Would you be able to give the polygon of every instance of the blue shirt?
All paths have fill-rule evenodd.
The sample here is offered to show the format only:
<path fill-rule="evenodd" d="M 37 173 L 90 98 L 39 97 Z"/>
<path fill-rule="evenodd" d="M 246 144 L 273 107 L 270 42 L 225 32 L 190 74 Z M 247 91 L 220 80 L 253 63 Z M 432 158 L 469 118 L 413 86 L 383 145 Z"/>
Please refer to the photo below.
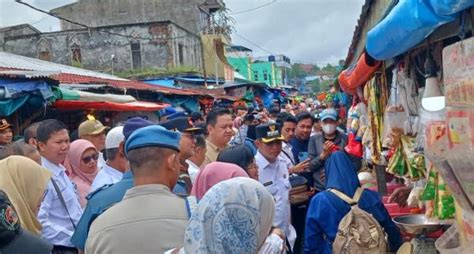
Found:
<path fill-rule="evenodd" d="M 129 170 L 123 174 L 122 180 L 112 185 L 106 185 L 89 194 L 87 205 L 74 233 L 71 240 L 74 246 L 79 249 L 84 250 L 89 230 L 92 223 L 99 215 L 116 203 L 120 202 L 128 189 L 133 187 L 133 173 Z"/>
<path fill-rule="evenodd" d="M 52 178 L 58 186 L 61 193 L 64 199 L 67 209 L 63 206 L 51 181 L 48 183 L 44 197 L 41 203 L 38 215 L 38 220 L 42 226 L 42 230 L 41 234 L 42 238 L 54 245 L 59 245 L 71 247 L 73 246 L 70 240 L 74 232 L 74 227 L 69 217 L 68 212 L 76 225 L 78 223 L 83 211 L 80 205 L 75 186 L 66 175 L 65 168 L 61 165 L 57 165 L 42 157 L 42 166 L 52 172 Z"/>
<path fill-rule="evenodd" d="M 300 140 L 295 137 L 289 141 L 292 147 L 293 156 L 295 161 L 295 164 L 298 164 L 301 160 L 300 161 L 301 158 L 305 159 L 308 158 L 308 149 L 309 139 L 305 140 Z"/>

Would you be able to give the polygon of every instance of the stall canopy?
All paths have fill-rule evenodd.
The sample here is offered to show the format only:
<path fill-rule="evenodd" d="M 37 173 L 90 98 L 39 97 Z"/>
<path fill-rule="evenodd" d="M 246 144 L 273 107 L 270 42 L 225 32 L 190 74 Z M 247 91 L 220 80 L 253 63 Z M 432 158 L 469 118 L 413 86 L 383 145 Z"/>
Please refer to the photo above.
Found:
<path fill-rule="evenodd" d="M 366 44 L 366 48 L 369 55 L 379 61 L 393 58 L 407 51 L 421 42 L 440 26 L 456 19 L 461 11 L 474 5 L 474 0 L 419 0 L 415 1 L 411 0 L 401 0 L 390 12 L 385 18 L 368 32 Z"/>
<path fill-rule="evenodd" d="M 53 88 L 55 96 L 55 99 L 52 105 L 55 108 L 63 110 L 85 110 L 83 109 L 91 110 L 114 111 L 119 111 L 123 112 L 128 111 L 158 111 L 168 106 L 169 104 L 138 101 L 133 97 L 128 95 L 104 94 L 98 94 L 61 88 Z"/>

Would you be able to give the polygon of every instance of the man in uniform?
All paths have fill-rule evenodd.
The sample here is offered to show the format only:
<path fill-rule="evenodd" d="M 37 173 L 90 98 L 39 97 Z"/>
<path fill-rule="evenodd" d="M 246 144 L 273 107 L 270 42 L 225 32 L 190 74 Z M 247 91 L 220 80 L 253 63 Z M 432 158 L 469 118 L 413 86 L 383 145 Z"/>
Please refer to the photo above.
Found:
<path fill-rule="evenodd" d="M 48 241 L 54 245 L 53 254 L 55 250 L 61 252 L 76 251 L 70 240 L 83 211 L 80 205 L 75 186 L 71 181 L 66 174 L 66 169 L 62 164 L 69 150 L 70 144 L 69 134 L 64 123 L 54 119 L 50 119 L 42 121 L 37 130 L 37 138 L 42 166 L 49 170 L 53 174 L 51 180 L 48 184 L 38 213 L 38 219 L 42 226 L 42 238 Z"/>
<path fill-rule="evenodd" d="M 181 133 L 180 146 L 180 151 L 179 155 L 180 159 L 180 164 L 182 165 L 181 172 L 179 179 L 179 183 L 173 191 L 177 193 L 185 195 L 189 195 L 191 191 L 192 186 L 192 182 L 189 176 L 188 171 L 188 165 L 186 161 L 193 156 L 195 152 L 196 142 L 196 136 L 202 129 L 195 127 L 192 121 L 189 117 L 179 117 L 160 124 L 162 126 L 169 130 L 173 131 L 177 131 Z"/>
<path fill-rule="evenodd" d="M 12 128 L 14 126 L 9 123 L 8 123 L 6 119 L 0 119 L 0 146 L 5 146 L 11 143 L 13 139 L 13 135 Z"/>
<path fill-rule="evenodd" d="M 171 192 L 177 182 L 180 171 L 179 144 L 181 136 L 178 132 L 167 130 L 160 126 L 148 126 L 137 131 L 129 137 L 125 145 L 126 152 L 134 178 L 134 187 L 127 191 L 122 201 L 110 208 L 94 221 L 90 229 L 86 244 L 86 253 L 161 253 L 181 245 L 184 238 L 185 229 L 189 215 L 187 209 L 187 205 L 184 199 Z M 143 237 L 150 237 L 148 241 Z"/>
<path fill-rule="evenodd" d="M 212 162 L 215 162 L 220 151 L 221 151 L 227 147 L 229 142 L 234 135 L 232 118 L 230 112 L 226 109 L 214 109 L 208 114 L 207 119 L 206 126 L 207 124 L 208 137 L 206 141 L 206 158 L 202 166 L 204 166 Z"/>
<path fill-rule="evenodd" d="M 256 130 L 256 145 L 258 149 L 257 155 L 255 157 L 259 173 L 259 181 L 268 189 L 275 199 L 275 214 L 273 224 L 273 226 L 280 228 L 285 232 L 289 245 L 290 245 L 292 249 L 296 238 L 296 234 L 295 230 L 291 224 L 291 211 L 289 199 L 289 192 L 291 188 L 287 163 L 280 155 L 282 151 L 282 143 L 284 139 L 280 131 L 280 126 L 275 123 L 266 123 L 258 126 Z"/>
<path fill-rule="evenodd" d="M 74 233 L 71 242 L 81 251 L 85 249 L 85 244 L 88 234 L 90 226 L 95 219 L 106 210 L 122 199 L 127 190 L 133 187 L 133 173 L 128 169 L 123 175 L 122 180 L 112 185 L 105 185 L 90 193 L 88 197 L 87 205 Z M 127 140 L 134 131 L 147 126 L 153 125 L 154 123 L 139 117 L 134 117 L 127 120 L 123 128 L 124 141 L 126 142 Z"/>

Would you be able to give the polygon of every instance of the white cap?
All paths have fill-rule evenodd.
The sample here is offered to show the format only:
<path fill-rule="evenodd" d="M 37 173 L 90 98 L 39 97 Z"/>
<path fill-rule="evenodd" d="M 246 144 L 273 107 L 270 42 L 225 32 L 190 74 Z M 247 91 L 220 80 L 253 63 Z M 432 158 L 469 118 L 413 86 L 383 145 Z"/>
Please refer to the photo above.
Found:
<path fill-rule="evenodd" d="M 106 149 L 109 149 L 118 148 L 121 142 L 124 141 L 123 128 L 123 126 L 119 126 L 114 128 L 109 131 L 106 137 L 105 146 Z"/>

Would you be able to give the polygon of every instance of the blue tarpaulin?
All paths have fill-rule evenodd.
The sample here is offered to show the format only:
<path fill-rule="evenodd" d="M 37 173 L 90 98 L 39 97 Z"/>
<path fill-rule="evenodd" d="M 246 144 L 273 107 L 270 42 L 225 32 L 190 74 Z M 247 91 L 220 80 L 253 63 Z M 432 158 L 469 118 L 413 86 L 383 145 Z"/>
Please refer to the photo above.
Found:
<path fill-rule="evenodd" d="M 142 82 L 153 85 L 155 85 L 167 87 L 176 88 L 174 85 L 174 79 L 154 79 L 152 80 L 143 80 Z"/>
<path fill-rule="evenodd" d="M 382 21 L 369 31 L 367 36 L 366 47 L 367 53 L 372 57 L 378 60 L 386 60 L 397 56 L 407 51 L 417 45 L 432 33 L 437 27 L 455 20 L 461 11 L 469 7 L 474 6 L 474 0 L 400 0 L 399 2 Z"/>
<path fill-rule="evenodd" d="M 174 95 L 172 96 L 160 95 L 158 99 L 158 101 L 159 101 L 170 104 L 174 107 L 180 106 L 183 107 L 183 106 L 188 109 L 194 112 L 199 112 L 199 103 L 197 98 L 193 96 L 178 96 Z"/>
<path fill-rule="evenodd" d="M 5 99 L 22 97 L 26 94 L 39 94 L 46 100 L 54 96 L 51 87 L 47 82 L 39 80 L 19 79 L 14 79 L 4 78 L 0 80 L 0 99 Z"/>

